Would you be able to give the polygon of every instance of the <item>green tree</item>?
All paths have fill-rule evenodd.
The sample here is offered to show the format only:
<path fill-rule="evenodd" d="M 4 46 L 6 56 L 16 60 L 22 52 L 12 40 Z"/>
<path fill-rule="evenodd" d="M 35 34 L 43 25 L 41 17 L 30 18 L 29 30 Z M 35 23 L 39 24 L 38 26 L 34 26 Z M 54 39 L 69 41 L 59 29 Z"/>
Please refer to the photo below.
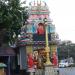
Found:
<path fill-rule="evenodd" d="M 20 0 L 0 0 L 0 37 L 1 35 L 0 40 L 0 44 L 4 43 L 8 43 L 10 40 L 11 44 L 14 40 L 13 36 L 15 32 L 16 36 L 16 39 L 20 31 L 21 27 L 28 17 L 27 12 L 25 9 L 25 7 L 21 7 Z"/>
<path fill-rule="evenodd" d="M 75 62 L 75 44 L 69 41 L 68 42 L 64 41 L 66 42 L 61 42 L 63 43 L 58 45 L 58 50 L 57 48 L 58 52 L 58 56 L 59 60 L 60 60 L 71 57 L 74 59 Z"/>

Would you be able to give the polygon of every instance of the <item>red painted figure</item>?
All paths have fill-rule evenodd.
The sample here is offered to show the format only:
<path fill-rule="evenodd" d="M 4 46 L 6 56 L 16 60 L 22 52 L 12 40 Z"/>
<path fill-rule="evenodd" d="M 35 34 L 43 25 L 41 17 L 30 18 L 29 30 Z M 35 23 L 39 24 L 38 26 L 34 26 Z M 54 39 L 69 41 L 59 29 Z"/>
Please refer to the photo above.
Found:
<path fill-rule="evenodd" d="M 32 53 L 28 54 L 28 72 L 34 72 L 34 61 Z"/>
<path fill-rule="evenodd" d="M 28 68 L 32 68 L 34 66 L 34 62 L 32 54 L 28 54 Z"/>
<path fill-rule="evenodd" d="M 52 62 L 54 66 L 57 66 L 58 64 L 57 60 L 57 56 L 56 53 L 53 53 Z"/>
<path fill-rule="evenodd" d="M 38 26 L 37 33 L 40 34 L 44 34 L 44 25 L 41 23 L 39 23 Z"/>

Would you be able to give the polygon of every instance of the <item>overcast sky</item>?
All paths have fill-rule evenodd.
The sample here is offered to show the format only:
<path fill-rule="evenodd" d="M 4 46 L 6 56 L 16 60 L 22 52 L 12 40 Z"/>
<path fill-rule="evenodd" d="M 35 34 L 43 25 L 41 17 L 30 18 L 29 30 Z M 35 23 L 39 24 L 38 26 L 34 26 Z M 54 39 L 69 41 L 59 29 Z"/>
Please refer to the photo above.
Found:
<path fill-rule="evenodd" d="M 42 0 L 40 1 L 45 1 L 47 3 L 51 13 L 50 14 L 52 21 L 53 19 L 53 24 L 55 24 L 56 30 L 56 31 L 59 35 L 59 38 L 62 40 L 70 40 L 75 43 L 75 0 Z M 31 1 L 35 1 L 33 0 L 27 0 L 27 4 Z M 25 0 L 21 0 L 23 1 Z M 38 0 L 34 0 L 36 1 Z"/>

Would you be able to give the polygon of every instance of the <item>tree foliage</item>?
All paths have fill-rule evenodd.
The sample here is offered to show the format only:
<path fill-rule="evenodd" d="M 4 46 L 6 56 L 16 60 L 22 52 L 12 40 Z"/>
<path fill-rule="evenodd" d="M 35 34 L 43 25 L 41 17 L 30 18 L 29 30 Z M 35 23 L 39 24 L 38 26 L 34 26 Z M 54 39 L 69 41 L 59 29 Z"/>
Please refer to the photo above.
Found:
<path fill-rule="evenodd" d="M 25 7 L 21 7 L 20 1 L 18 0 L 0 0 L 0 37 L 1 35 L 0 40 L 0 44 L 4 43 L 5 41 L 6 43 L 13 40 L 13 36 L 14 32 L 16 35 L 16 37 L 19 33 L 22 25 L 25 20 L 26 22 L 27 17 L 28 19 L 27 10 L 26 12 Z"/>
<path fill-rule="evenodd" d="M 65 59 L 66 58 L 73 57 L 74 61 L 75 59 L 75 44 L 73 43 L 71 43 L 67 42 L 69 43 L 63 42 L 65 43 L 59 44 L 58 49 L 58 56 L 59 60 Z"/>

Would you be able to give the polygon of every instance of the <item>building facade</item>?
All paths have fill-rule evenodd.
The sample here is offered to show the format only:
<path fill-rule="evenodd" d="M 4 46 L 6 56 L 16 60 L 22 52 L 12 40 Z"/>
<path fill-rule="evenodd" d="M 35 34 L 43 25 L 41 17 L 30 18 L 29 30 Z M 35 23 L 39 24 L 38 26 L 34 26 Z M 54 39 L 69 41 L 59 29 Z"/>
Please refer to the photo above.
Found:
<path fill-rule="evenodd" d="M 54 58 L 53 57 L 55 58 L 53 62 L 53 59 L 52 62 L 54 65 L 56 61 L 57 62 L 57 46 L 55 32 L 55 25 L 52 24 L 52 21 L 50 17 L 50 12 L 46 3 L 41 1 L 40 2 L 36 1 L 38 2 L 32 1 L 34 2 L 30 2 L 29 5 L 29 17 L 26 24 L 22 27 L 20 37 L 19 35 L 18 42 L 19 52 L 17 53 L 18 61 L 18 65 L 20 65 L 20 69 L 26 69 L 27 67 L 27 54 L 32 53 L 38 53 L 38 56 L 41 52 L 43 56 L 43 54 L 45 50 L 46 42 L 46 35 L 45 37 L 46 32 L 45 27 L 47 27 L 48 40 L 50 52 L 50 58 Z M 47 22 L 47 24 L 44 23 L 44 19 L 46 18 Z M 55 64 L 57 65 L 57 63 Z"/>

